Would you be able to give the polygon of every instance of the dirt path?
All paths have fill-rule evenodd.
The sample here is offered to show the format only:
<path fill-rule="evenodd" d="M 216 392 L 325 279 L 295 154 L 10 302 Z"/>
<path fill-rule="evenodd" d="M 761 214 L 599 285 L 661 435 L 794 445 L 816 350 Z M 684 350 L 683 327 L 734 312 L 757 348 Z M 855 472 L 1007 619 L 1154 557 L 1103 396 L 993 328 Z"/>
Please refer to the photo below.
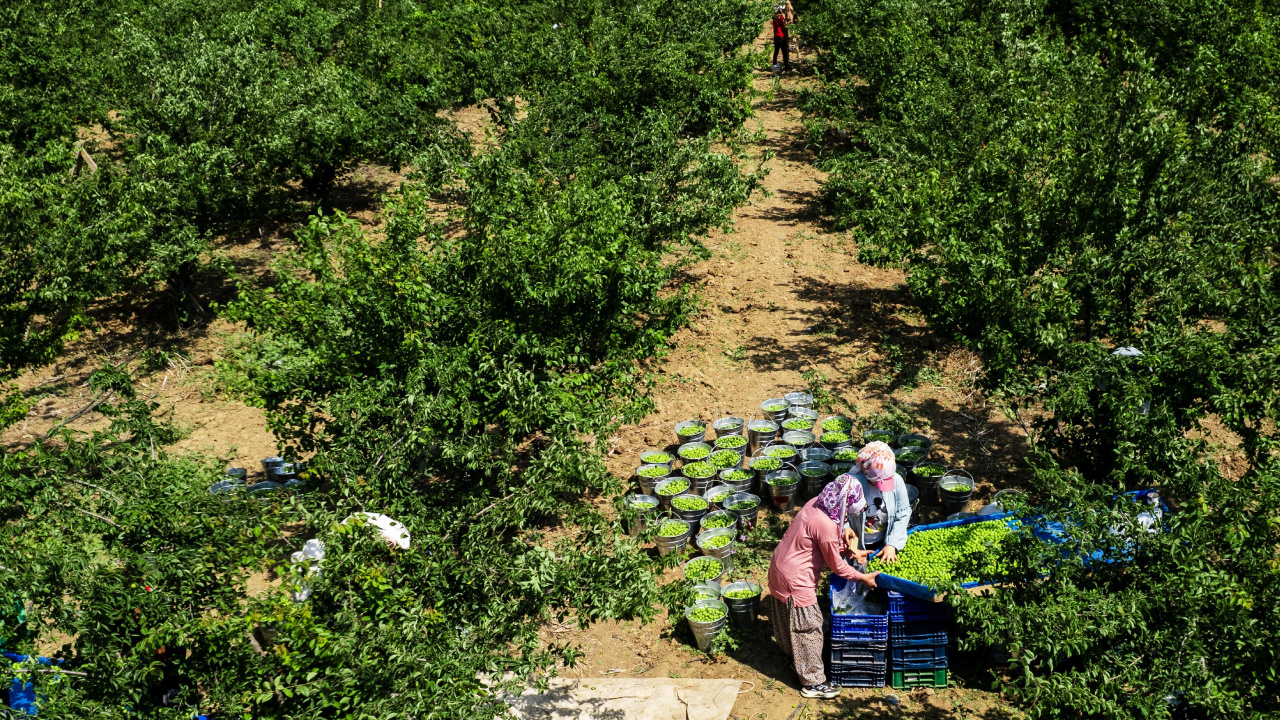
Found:
<path fill-rule="evenodd" d="M 858 264 L 848 239 L 825 231 L 818 195 L 825 176 L 813 166 L 814 157 L 806 148 L 796 92 L 806 81 L 803 70 L 776 81 L 772 74 L 758 71 L 754 87 L 770 95 L 757 106 L 752 128 L 765 131 L 753 153 L 775 152 L 765 184 L 769 194 L 737 212 L 734 233 L 713 233 L 708 242 L 715 256 L 692 269 L 707 305 L 702 315 L 675 339 L 673 351 L 657 365 L 656 411 L 637 425 L 622 428 L 615 440 L 609 468 L 620 478 L 631 478 L 643 449 L 673 446 L 672 425 L 686 419 L 712 420 L 725 415 L 749 417 L 763 400 L 810 386 L 803 373 L 816 370 L 838 408 L 865 418 L 878 412 L 911 414 L 915 428 L 930 433 L 948 464 L 981 468 L 983 500 L 1012 476 L 1017 433 L 972 390 L 979 364 L 971 355 L 938 341 L 908 304 L 900 272 Z M 795 673 L 771 639 L 765 619 L 736 649 L 713 660 L 695 650 L 683 630 L 662 618 L 653 624 L 601 623 L 584 632 L 552 627 L 544 636 L 548 642 L 575 642 L 587 653 L 579 666 L 561 671 L 567 677 L 693 677 L 742 679 L 743 690 L 733 712 L 736 717 L 784 720 L 802 702 Z M 810 701 L 799 717 L 855 717 L 872 714 L 922 718 L 1005 717 L 998 695 L 962 686 L 969 679 L 989 685 L 985 677 L 959 678 L 961 686 L 938 691 L 848 690 L 835 702 Z M 739 573 L 764 584 L 766 558 L 757 553 L 753 567 Z M 769 47 L 772 39 L 763 32 L 756 47 Z M 938 511 L 925 511 L 924 520 L 940 519 Z"/>

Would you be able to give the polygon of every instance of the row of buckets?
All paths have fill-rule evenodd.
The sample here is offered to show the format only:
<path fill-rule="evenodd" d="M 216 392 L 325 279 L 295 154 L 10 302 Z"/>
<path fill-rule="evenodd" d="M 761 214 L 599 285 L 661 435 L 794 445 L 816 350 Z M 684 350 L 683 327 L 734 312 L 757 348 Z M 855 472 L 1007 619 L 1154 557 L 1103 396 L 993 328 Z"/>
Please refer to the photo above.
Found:
<path fill-rule="evenodd" d="M 226 495 L 238 492 L 246 492 L 252 495 L 261 495 L 280 490 L 298 490 L 306 485 L 308 465 L 306 461 L 290 461 L 278 456 L 264 458 L 261 462 L 265 479 L 251 485 L 247 485 L 248 469 L 241 467 L 233 467 L 225 469 L 225 477 L 211 485 L 209 489 L 210 493 L 216 495 Z"/>

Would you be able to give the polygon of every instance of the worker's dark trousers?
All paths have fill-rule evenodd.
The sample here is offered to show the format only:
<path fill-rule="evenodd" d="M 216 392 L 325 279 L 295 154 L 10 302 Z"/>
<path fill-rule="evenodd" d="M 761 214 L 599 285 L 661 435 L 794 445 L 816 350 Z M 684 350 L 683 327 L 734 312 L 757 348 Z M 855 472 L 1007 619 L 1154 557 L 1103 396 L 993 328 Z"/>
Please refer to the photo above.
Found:
<path fill-rule="evenodd" d="M 789 54 L 789 38 L 785 38 L 774 37 L 774 47 L 772 63 L 777 65 L 779 50 L 781 52 L 785 66 L 788 68 L 790 67 Z"/>

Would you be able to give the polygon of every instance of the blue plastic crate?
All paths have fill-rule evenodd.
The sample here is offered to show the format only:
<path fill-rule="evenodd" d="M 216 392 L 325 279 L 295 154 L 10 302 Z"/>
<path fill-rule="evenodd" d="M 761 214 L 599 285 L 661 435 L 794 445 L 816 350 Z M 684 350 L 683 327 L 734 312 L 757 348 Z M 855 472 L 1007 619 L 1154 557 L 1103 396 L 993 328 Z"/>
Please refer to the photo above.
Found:
<path fill-rule="evenodd" d="M 850 627 L 839 628 L 833 623 L 830 633 L 830 637 L 833 642 L 858 643 L 882 643 L 887 641 L 889 637 L 889 625 L 887 616 L 880 616 L 877 623 L 872 623 Z"/>
<path fill-rule="evenodd" d="M 834 643 L 828 655 L 831 665 L 885 665 L 888 649 L 882 644 Z"/>
<path fill-rule="evenodd" d="M 941 669 L 949 667 L 945 644 L 937 645 L 899 645 L 891 648 L 891 662 L 893 670 L 908 669 Z"/>
<path fill-rule="evenodd" d="M 935 622 L 917 622 L 915 623 L 892 623 L 889 627 L 890 640 L 893 647 L 932 645 L 945 645 L 949 638 L 944 624 Z"/>
<path fill-rule="evenodd" d="M 875 615 L 842 615 L 830 613 L 831 624 L 830 637 L 833 642 L 884 642 L 888 640 L 889 614 Z M 835 595 L 843 589 L 846 583 L 845 579 L 832 575 L 830 589 L 833 607 Z"/>
<path fill-rule="evenodd" d="M 887 670 L 886 665 L 870 666 L 833 665 L 828 676 L 828 681 L 843 687 L 882 687 L 886 685 Z"/>
<path fill-rule="evenodd" d="M 947 618 L 950 608 L 944 603 L 919 600 L 905 596 L 899 593 L 890 591 L 887 594 L 889 601 L 890 622 L 910 622 L 943 620 Z"/>

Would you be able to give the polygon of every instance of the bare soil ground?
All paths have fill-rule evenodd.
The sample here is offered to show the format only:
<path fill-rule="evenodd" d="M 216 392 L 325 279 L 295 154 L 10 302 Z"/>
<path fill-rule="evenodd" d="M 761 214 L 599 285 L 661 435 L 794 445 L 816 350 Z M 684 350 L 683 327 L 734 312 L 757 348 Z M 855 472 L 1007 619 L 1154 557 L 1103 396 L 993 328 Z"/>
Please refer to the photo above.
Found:
<path fill-rule="evenodd" d="M 807 80 L 802 58 L 800 71 L 777 79 L 769 72 L 758 72 L 754 86 L 767 96 L 758 104 L 752 124 L 765 132 L 754 153 L 775 152 L 766 182 L 767 196 L 737 212 L 733 233 L 713 233 L 708 242 L 715 256 L 691 269 L 690 277 L 700 284 L 706 310 L 676 337 L 672 351 L 652 368 L 656 374 L 655 411 L 640 423 L 622 428 L 615 439 L 609 467 L 617 477 L 631 481 L 642 451 L 652 448 L 675 449 L 674 425 L 682 420 L 759 415 L 761 401 L 811 387 L 802 374 L 816 369 L 824 379 L 817 386 L 831 395 L 834 408 L 873 426 L 878 413 L 907 413 L 935 442 L 935 454 L 952 467 L 969 467 L 980 481 L 971 510 L 986 504 L 997 489 L 1020 485 L 1019 465 L 1026 433 L 988 404 L 974 386 L 981 368 L 976 356 L 939 338 L 912 306 L 900 271 L 858 264 L 850 238 L 827 231 L 818 200 L 824 175 L 812 165 L 816 159 L 807 148 L 795 95 Z M 583 631 L 552 625 L 543 633 L 547 642 L 578 644 L 586 654 L 578 666 L 561 670 L 565 676 L 736 678 L 745 681 L 733 714 L 739 719 L 784 720 L 803 705 L 797 717 L 1003 718 L 1016 714 L 989 688 L 992 680 L 983 660 L 953 662 L 953 687 L 937 690 L 846 689 L 838 701 L 802 700 L 795 671 L 773 641 L 764 616 L 753 633 L 744 633 L 737 649 L 713 658 L 697 651 L 684 627 L 663 617 L 648 626 L 635 622 L 603 622 Z M 767 557 L 756 551 L 734 577 L 766 584 Z M 921 522 L 940 520 L 942 510 L 921 506 Z M 789 516 L 777 516 L 771 534 L 780 533 Z M 771 39 L 762 33 L 756 48 L 768 48 Z"/>

